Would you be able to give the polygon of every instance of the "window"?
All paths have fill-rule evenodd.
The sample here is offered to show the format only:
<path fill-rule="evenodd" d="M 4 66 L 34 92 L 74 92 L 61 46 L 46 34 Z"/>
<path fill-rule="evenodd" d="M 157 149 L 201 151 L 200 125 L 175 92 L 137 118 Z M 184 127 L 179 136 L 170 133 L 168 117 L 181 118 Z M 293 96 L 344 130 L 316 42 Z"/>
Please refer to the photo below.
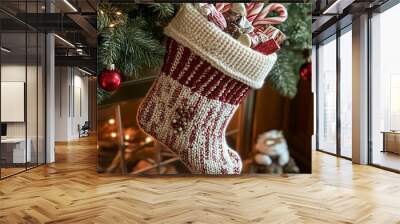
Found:
<path fill-rule="evenodd" d="M 320 150 L 332 153 L 336 153 L 336 90 L 336 78 L 337 74 L 336 69 L 336 36 L 334 36 L 325 43 L 319 45 L 318 50 L 318 93 L 318 119 L 317 148 Z"/>
<path fill-rule="evenodd" d="M 345 157 L 352 158 L 352 38 L 351 25 L 349 27 L 345 29 L 340 37 L 340 154 Z"/>
<path fill-rule="evenodd" d="M 46 41 L 45 34 L 29 26 L 12 16 L 2 11 L 0 14 L 1 19 L 0 26 L 0 102 L 1 143 L 0 146 L 0 179 L 10 176 L 45 163 L 45 60 L 46 56 L 45 47 Z M 45 1 L 23 2 L 10 1 L 6 2 L 1 1 L 0 7 L 7 6 L 18 11 L 17 15 L 23 17 L 27 13 L 41 13 L 40 7 Z"/>
<path fill-rule="evenodd" d="M 400 5 L 397 5 L 379 14 L 375 14 L 371 19 L 371 46 L 371 79 L 370 116 L 371 126 L 370 135 L 372 143 L 371 154 L 371 160 L 373 164 L 386 167 L 391 169 L 400 170 L 400 102 L 399 98 L 400 94 L 400 67 L 399 58 L 400 46 L 398 42 L 399 31 L 395 28 L 400 20 Z"/>

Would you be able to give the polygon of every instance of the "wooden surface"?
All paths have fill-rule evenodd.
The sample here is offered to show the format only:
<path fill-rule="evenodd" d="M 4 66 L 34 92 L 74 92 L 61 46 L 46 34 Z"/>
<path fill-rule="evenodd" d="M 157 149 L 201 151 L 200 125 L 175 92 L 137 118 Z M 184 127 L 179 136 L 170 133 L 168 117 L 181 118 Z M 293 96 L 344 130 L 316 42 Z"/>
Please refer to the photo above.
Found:
<path fill-rule="evenodd" d="M 283 130 L 287 142 L 291 151 L 291 156 L 294 158 L 302 173 L 311 173 L 311 153 L 309 149 L 312 147 L 311 138 L 313 131 L 313 96 L 311 90 L 311 81 L 300 79 L 298 86 L 298 91 L 295 97 L 291 99 L 282 96 L 268 83 L 260 89 L 256 91 L 256 95 L 252 133 L 252 137 L 251 142 L 256 142 L 258 134 L 274 129 Z"/>
<path fill-rule="evenodd" d="M 109 176 L 96 174 L 96 143 L 94 139 L 85 138 L 78 142 L 57 145 L 57 163 L 40 167 L 10 178 L 0 181 L 0 223 L 153 223 L 361 223 L 400 223 L 400 175 L 368 166 L 352 165 L 350 161 L 345 160 L 321 153 L 313 152 L 313 175 L 295 175 L 287 177 L 271 176 L 224 178 L 178 177 L 158 178 Z"/>
<path fill-rule="evenodd" d="M 14 167 L 0 168 L 1 170 L 1 178 L 3 178 L 14 174 L 25 170 L 25 166 L 21 167 Z"/>
<path fill-rule="evenodd" d="M 398 154 L 387 152 L 382 152 L 377 150 L 379 149 L 376 149 L 373 153 L 373 163 L 378 165 L 390 168 L 396 170 L 400 170 L 400 155 Z"/>

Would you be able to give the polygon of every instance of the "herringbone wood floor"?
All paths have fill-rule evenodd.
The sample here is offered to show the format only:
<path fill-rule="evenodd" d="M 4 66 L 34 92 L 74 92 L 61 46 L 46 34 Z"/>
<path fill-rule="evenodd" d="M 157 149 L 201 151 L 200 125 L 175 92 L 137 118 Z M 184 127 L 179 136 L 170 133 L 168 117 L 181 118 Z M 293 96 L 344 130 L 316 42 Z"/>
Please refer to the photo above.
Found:
<path fill-rule="evenodd" d="M 231 178 L 209 178 L 191 177 L 179 178 L 173 177 L 161 178 L 127 177 L 100 175 L 96 173 L 96 142 L 92 139 L 87 139 L 77 142 L 57 145 L 57 163 L 43 166 L 19 175 L 0 181 L 0 223 L 154 223 L 308 223 L 371 223 L 375 224 L 400 223 L 400 175 L 375 168 L 366 166 L 353 165 L 348 161 L 317 152 L 313 154 L 313 175 L 295 175 L 287 177 L 272 176 Z"/>

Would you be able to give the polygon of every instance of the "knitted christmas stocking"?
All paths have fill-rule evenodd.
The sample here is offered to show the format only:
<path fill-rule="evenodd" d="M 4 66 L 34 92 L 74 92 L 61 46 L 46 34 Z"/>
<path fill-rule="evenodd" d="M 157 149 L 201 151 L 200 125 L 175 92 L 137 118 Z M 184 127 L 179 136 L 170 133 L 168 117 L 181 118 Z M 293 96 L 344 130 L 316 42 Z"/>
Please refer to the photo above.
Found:
<path fill-rule="evenodd" d="M 185 4 L 164 31 L 170 37 L 167 44 L 167 52 L 160 76 L 155 82 L 140 105 L 137 119 L 140 126 L 143 130 L 165 145 L 178 155 L 183 163 L 194 173 L 215 174 L 240 174 L 242 165 L 239 155 L 226 144 L 225 135 L 225 130 L 240 102 L 244 99 L 251 88 L 259 88 L 263 85 L 263 81 L 277 59 L 275 54 L 267 56 L 254 51 L 244 46 L 209 22 L 196 11 L 191 4 Z"/>

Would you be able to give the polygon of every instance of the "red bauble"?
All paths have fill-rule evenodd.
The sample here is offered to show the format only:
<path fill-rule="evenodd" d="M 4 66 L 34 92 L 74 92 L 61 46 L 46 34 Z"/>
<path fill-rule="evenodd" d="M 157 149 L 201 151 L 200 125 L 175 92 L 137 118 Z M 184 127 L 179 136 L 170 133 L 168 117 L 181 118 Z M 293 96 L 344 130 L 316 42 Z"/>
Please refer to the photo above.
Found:
<path fill-rule="evenodd" d="M 115 69 L 109 70 L 110 69 L 106 69 L 102 71 L 98 78 L 98 83 L 101 88 L 106 91 L 111 92 L 116 90 L 119 89 L 119 88 L 121 84 L 121 72 Z"/>
<path fill-rule="evenodd" d="M 303 80 L 307 80 L 311 78 L 312 72 L 312 67 L 310 62 L 306 62 L 308 63 L 303 64 L 300 69 L 299 74 L 300 72 L 300 76 Z"/>

